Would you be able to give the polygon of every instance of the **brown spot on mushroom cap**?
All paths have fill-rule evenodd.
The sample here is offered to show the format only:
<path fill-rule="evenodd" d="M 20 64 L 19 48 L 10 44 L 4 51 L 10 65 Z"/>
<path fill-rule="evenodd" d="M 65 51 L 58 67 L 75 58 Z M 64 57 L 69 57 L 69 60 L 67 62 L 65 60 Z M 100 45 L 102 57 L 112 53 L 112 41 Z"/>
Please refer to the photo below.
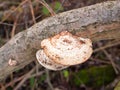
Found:
<path fill-rule="evenodd" d="M 71 43 L 71 41 L 67 39 L 64 39 L 63 42 L 70 43 Z"/>
<path fill-rule="evenodd" d="M 85 44 L 85 41 L 81 40 L 80 41 L 81 44 Z"/>
<path fill-rule="evenodd" d="M 73 35 L 67 31 L 64 31 L 58 34 L 53 37 L 46 39 L 41 42 L 41 47 L 42 45 L 43 50 L 46 55 L 47 56 L 56 63 L 64 65 L 73 65 L 82 63 L 86 61 L 91 55 L 93 51 L 91 47 L 89 47 L 93 45 L 92 44 L 91 40 L 87 38 L 83 38 L 79 37 Z M 85 52 L 87 53 L 84 53 Z M 84 58 L 85 57 L 87 58 Z"/>

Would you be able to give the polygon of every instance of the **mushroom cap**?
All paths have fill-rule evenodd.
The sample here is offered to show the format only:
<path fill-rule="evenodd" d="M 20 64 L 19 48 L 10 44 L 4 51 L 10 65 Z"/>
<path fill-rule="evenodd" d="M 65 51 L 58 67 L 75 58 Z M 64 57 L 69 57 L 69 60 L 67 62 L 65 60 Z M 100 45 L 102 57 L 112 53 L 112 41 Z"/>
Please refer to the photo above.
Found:
<path fill-rule="evenodd" d="M 92 48 L 92 44 L 91 40 L 87 38 L 83 38 L 79 37 L 73 35 L 67 31 L 64 31 L 60 33 L 53 37 L 46 39 L 45 39 L 41 42 L 41 46 L 43 49 L 43 50 L 47 57 L 48 57 L 55 62 L 63 65 L 74 65 L 82 63 L 86 61 L 91 55 L 93 51 Z"/>
<path fill-rule="evenodd" d="M 68 67 L 68 66 L 63 65 L 59 64 L 56 63 L 47 57 L 43 51 L 44 50 L 38 50 L 36 54 L 36 57 L 39 63 L 46 68 L 47 68 L 51 70 L 61 70 Z"/>

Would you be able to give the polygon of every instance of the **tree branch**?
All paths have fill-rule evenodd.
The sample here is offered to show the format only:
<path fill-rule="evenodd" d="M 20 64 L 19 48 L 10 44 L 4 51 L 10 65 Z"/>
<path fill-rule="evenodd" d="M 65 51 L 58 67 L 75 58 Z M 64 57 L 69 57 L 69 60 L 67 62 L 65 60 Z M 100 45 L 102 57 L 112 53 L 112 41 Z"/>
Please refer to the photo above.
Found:
<path fill-rule="evenodd" d="M 7 75 L 16 70 L 22 68 L 26 65 L 30 63 L 31 61 L 36 60 L 35 54 L 37 50 L 41 48 L 40 45 L 41 40 L 42 40 L 45 38 L 47 38 L 56 34 L 64 30 L 67 30 L 71 32 L 76 35 L 80 36 L 87 37 L 91 38 L 93 42 L 100 40 L 112 39 L 116 39 L 120 38 L 120 2 L 118 1 L 109 1 L 103 3 L 97 4 L 90 6 L 84 7 L 79 9 L 75 9 L 70 11 L 64 12 L 55 16 L 48 18 L 36 24 L 27 30 L 24 31 L 19 33 L 14 37 L 7 43 L 2 47 L 0 49 L 0 78 L 1 80 L 7 76 Z M 8 61 L 11 59 L 18 61 L 16 66 L 12 66 L 8 65 Z"/>

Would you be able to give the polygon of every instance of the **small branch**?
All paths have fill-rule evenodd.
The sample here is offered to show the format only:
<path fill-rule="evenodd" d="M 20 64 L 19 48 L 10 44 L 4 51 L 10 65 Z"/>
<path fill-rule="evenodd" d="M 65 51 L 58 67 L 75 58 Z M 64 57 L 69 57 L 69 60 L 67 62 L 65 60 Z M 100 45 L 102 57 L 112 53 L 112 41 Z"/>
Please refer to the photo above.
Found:
<path fill-rule="evenodd" d="M 14 22 L 14 23 L 11 34 L 11 38 L 14 37 L 15 33 L 15 30 L 17 26 L 17 22 L 19 17 L 19 14 L 18 14 Z"/>
<path fill-rule="evenodd" d="M 111 64 L 111 63 L 106 60 L 102 60 L 97 58 L 90 58 L 91 60 L 101 62 L 99 63 Z"/>
<path fill-rule="evenodd" d="M 47 4 L 45 0 L 37 0 L 35 1 L 39 2 L 46 7 L 51 14 L 52 16 L 56 15 L 56 14 L 52 8 Z"/>
<path fill-rule="evenodd" d="M 26 76 L 19 82 L 21 83 L 17 83 L 19 84 L 14 88 L 14 90 L 18 90 L 21 86 L 28 78 L 30 76 L 32 76 L 30 75 L 34 72 L 35 68 L 33 68 L 33 69 L 29 71 L 30 72 L 26 74 L 28 75 L 24 75 Z"/>
<path fill-rule="evenodd" d="M 105 90 L 113 90 L 114 88 L 120 80 L 120 79 L 119 75 L 117 78 L 115 78 L 113 82 L 109 84 L 105 87 Z"/>
<path fill-rule="evenodd" d="M 19 4 L 19 6 L 12 11 L 12 13 L 8 14 L 0 23 L 4 22 L 5 20 L 9 18 L 9 16 L 16 11 L 17 11 L 17 9 L 28 1 L 29 0 L 24 0 L 23 2 Z"/>
<path fill-rule="evenodd" d="M 48 86 L 49 86 L 51 90 L 55 90 L 54 89 L 50 81 L 49 70 L 48 69 L 44 69 L 46 70 L 47 80 Z"/>
<path fill-rule="evenodd" d="M 26 75 L 26 74 L 22 76 L 13 80 L 13 81 L 8 83 L 8 84 L 5 85 L 6 89 L 9 85 L 10 87 L 12 83 L 16 83 L 17 82 L 24 78 Z M 28 80 L 29 78 L 39 76 L 43 74 L 44 73 L 46 72 L 42 71 L 34 74 L 32 74 L 32 75 L 27 77 Z"/>
<path fill-rule="evenodd" d="M 36 21 L 34 11 L 31 0 L 29 0 L 29 4 L 31 11 L 32 16 L 34 24 L 36 23 Z"/>
<path fill-rule="evenodd" d="M 115 40 L 110 43 L 104 46 L 98 48 L 94 50 L 94 53 L 102 50 L 107 48 L 115 46 L 120 44 L 120 40 Z"/>
<path fill-rule="evenodd" d="M 110 55 L 108 54 L 106 50 L 103 50 L 104 54 L 107 56 L 111 63 L 113 67 L 113 69 L 114 69 L 116 74 L 120 73 L 119 72 L 116 67 L 116 65 L 114 61 Z"/>
<path fill-rule="evenodd" d="M 116 74 L 118 74 L 119 73 L 116 67 L 116 65 L 114 61 L 111 56 L 110 56 L 106 50 L 102 49 L 102 50 L 107 57 L 110 61 Z M 97 44 L 100 46 L 100 43 Z"/>

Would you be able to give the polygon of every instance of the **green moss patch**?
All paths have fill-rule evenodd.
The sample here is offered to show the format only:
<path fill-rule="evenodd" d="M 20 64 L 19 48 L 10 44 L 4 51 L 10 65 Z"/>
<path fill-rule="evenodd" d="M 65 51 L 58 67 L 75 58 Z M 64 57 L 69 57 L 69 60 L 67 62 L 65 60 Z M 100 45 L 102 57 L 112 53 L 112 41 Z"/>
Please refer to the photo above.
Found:
<path fill-rule="evenodd" d="M 80 86 L 82 84 L 86 84 L 84 85 L 95 87 L 99 87 L 103 85 L 107 85 L 109 83 L 114 80 L 115 76 L 116 76 L 114 71 L 112 67 L 113 66 L 103 66 L 97 67 L 99 66 L 96 66 L 92 67 L 88 69 L 84 69 L 79 71 L 75 73 L 74 71 L 72 74 L 71 84 L 72 83 L 76 85 L 76 86 Z"/>

